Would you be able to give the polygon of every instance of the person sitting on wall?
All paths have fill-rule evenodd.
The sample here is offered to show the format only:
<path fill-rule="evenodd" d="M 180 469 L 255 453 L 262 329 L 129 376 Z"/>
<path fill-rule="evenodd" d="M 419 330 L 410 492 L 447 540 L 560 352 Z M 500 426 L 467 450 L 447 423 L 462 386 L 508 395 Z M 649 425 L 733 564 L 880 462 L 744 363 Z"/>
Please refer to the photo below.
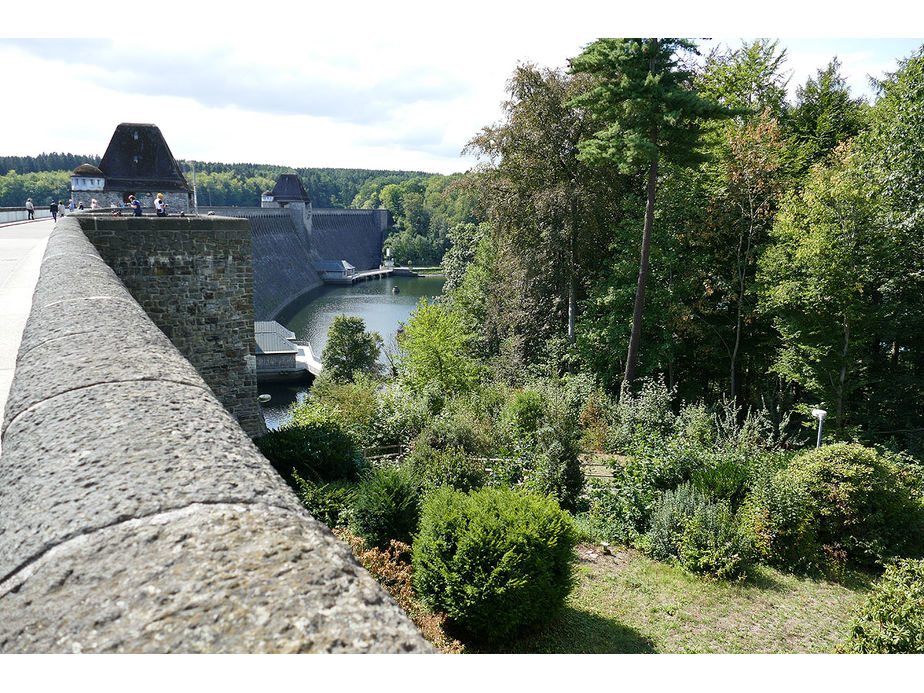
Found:
<path fill-rule="evenodd" d="M 133 216 L 142 216 L 142 210 L 140 201 L 133 195 L 129 195 L 129 203 L 133 210 Z"/>
<path fill-rule="evenodd" d="M 166 210 L 167 202 L 165 201 L 163 193 L 158 193 L 154 200 L 154 205 L 156 212 L 157 216 L 166 216 Z"/>

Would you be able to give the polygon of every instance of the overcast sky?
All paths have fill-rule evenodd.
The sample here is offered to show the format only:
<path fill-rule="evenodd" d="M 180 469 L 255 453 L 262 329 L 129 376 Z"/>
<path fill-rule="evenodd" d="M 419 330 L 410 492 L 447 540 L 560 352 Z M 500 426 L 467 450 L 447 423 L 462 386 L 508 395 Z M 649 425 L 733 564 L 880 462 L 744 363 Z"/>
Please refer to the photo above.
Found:
<path fill-rule="evenodd" d="M 837 16 L 822 4 L 784 0 L 773 5 L 773 17 L 741 17 L 743 2 L 687 3 L 665 0 L 633 10 L 616 0 L 607 3 L 572 0 L 553 3 L 474 0 L 450 3 L 355 0 L 320 9 L 310 0 L 238 4 L 164 1 L 149 5 L 89 1 L 82 12 L 78 3 L 19 2 L 3 9 L 0 48 L 3 103 L 0 112 L 0 155 L 31 155 L 52 151 L 102 155 L 118 122 L 141 122 L 158 124 L 177 159 L 277 164 L 298 167 L 344 167 L 417 170 L 446 173 L 468 170 L 474 160 L 459 156 L 464 144 L 482 127 L 500 119 L 505 83 L 519 60 L 550 67 L 562 66 L 597 36 L 648 35 L 703 36 L 894 36 L 906 27 L 921 31 L 920 15 L 899 15 L 902 3 L 884 0 L 871 18 L 868 3 L 838 2 Z M 837 53 L 854 94 L 868 94 L 868 75 L 880 77 L 923 43 L 924 39 L 786 38 L 791 92 Z M 716 43 L 740 46 L 738 37 L 702 41 L 703 50 Z"/>

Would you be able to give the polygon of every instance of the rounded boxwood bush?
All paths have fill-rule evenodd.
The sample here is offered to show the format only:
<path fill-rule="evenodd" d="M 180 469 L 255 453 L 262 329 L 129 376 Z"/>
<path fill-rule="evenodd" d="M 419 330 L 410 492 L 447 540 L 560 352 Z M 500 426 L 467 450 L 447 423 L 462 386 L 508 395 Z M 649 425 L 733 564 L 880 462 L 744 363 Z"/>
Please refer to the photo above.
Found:
<path fill-rule="evenodd" d="M 420 487 L 413 475 L 403 469 L 383 466 L 368 471 L 357 488 L 352 511 L 351 528 L 354 534 L 364 539 L 367 546 L 386 550 L 393 539 L 410 545 L 418 523 Z"/>
<path fill-rule="evenodd" d="M 873 449 L 854 444 L 834 444 L 809 451 L 794 458 L 787 471 L 790 478 L 806 490 L 813 517 L 813 529 L 818 542 L 830 551 L 842 552 L 848 560 L 861 564 L 872 565 L 894 557 L 917 557 L 921 555 L 924 520 L 920 503 L 915 499 L 893 465 L 887 462 Z"/>
<path fill-rule="evenodd" d="M 307 481 L 322 483 L 344 479 L 355 480 L 362 466 L 362 455 L 348 434 L 338 427 L 325 422 L 313 422 L 303 425 L 288 427 L 270 432 L 254 441 L 259 450 L 291 485 L 296 486 L 293 474 Z"/>
<path fill-rule="evenodd" d="M 553 499 L 527 494 L 507 488 L 488 488 L 465 494 L 444 486 L 428 496 L 422 508 L 419 531 L 413 546 L 414 585 L 423 602 L 432 609 L 444 613 L 472 639 L 485 642 L 498 642 L 550 618 L 563 603 L 572 586 L 572 559 L 576 533 L 570 520 Z"/>
<path fill-rule="evenodd" d="M 886 567 L 883 577 L 873 589 L 864 605 L 860 609 L 854 622 L 845 650 L 854 653 L 924 653 L 924 560 L 909 560 L 905 559 Z"/>

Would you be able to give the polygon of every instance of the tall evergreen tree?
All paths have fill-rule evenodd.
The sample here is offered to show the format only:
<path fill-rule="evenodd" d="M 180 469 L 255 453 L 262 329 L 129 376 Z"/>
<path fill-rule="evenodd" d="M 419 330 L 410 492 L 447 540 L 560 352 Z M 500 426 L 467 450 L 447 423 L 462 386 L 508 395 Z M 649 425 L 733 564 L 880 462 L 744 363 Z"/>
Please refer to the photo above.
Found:
<path fill-rule="evenodd" d="M 571 72 L 594 75 L 598 79 L 591 88 L 573 100 L 573 105 L 588 110 L 598 119 L 600 129 L 580 143 L 580 159 L 596 164 L 614 163 L 627 174 L 648 165 L 647 197 L 638 280 L 624 380 L 626 386 L 631 385 L 636 370 L 646 286 L 648 274 L 659 159 L 683 166 L 695 165 L 705 159 L 700 150 L 702 125 L 706 121 L 731 117 L 746 111 L 728 108 L 701 96 L 692 89 L 692 73 L 681 66 L 678 58 L 681 52 L 696 52 L 695 44 L 685 39 L 597 39 L 571 62 Z"/>

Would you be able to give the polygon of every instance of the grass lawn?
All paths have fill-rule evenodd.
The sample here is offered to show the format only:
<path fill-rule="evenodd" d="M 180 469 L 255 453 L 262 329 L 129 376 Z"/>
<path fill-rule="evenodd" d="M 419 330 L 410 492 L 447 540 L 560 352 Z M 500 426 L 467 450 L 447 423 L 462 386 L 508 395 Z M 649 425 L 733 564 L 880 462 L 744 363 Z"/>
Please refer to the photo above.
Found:
<path fill-rule="evenodd" d="M 500 651 L 515 653 L 830 653 L 846 639 L 854 607 L 864 598 L 869 589 L 870 579 L 857 575 L 848 586 L 785 574 L 762 566 L 755 568 L 747 580 L 739 583 L 713 581 L 690 575 L 681 568 L 652 560 L 637 551 L 621 548 L 610 555 L 601 554 L 599 547 L 582 545 L 577 548 L 576 585 L 562 613 L 542 630 L 519 639 Z"/>

